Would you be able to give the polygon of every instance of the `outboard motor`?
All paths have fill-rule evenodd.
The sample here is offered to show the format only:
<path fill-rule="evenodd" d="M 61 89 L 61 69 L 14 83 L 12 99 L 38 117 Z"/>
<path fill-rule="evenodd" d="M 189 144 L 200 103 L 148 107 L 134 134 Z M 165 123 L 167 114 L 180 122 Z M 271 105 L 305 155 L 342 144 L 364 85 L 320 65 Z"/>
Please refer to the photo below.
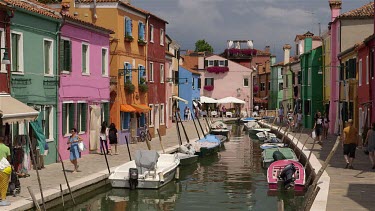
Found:
<path fill-rule="evenodd" d="M 289 189 L 293 187 L 294 187 L 295 183 L 294 184 L 295 178 L 293 176 L 296 171 L 296 169 L 293 163 L 291 163 L 284 167 L 284 169 L 283 169 L 278 177 L 279 179 L 283 181 L 283 184 L 285 189 Z"/>
<path fill-rule="evenodd" d="M 274 151 L 272 156 L 275 162 L 276 161 L 280 160 L 284 160 L 287 158 L 279 151 Z"/>
<path fill-rule="evenodd" d="M 137 189 L 136 188 L 138 185 L 138 169 L 136 168 L 130 168 L 129 171 L 129 186 L 131 190 Z"/>

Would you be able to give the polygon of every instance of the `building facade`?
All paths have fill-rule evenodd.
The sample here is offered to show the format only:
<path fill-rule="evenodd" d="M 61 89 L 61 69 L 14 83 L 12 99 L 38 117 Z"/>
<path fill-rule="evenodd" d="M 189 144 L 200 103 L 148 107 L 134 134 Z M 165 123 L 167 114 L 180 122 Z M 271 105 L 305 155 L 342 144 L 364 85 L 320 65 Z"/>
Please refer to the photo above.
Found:
<path fill-rule="evenodd" d="M 179 97 L 188 101 L 188 103 L 182 102 L 184 101 L 179 101 L 180 115 L 181 119 L 184 120 L 184 111 L 186 107 L 190 109 L 192 115 L 196 114 L 195 113 L 195 106 L 193 105 L 193 101 L 199 101 L 200 97 L 201 84 L 200 83 L 200 75 L 201 75 L 198 71 L 194 70 L 182 65 L 179 70 L 179 76 L 180 80 L 185 81 L 187 82 L 183 82 L 179 83 Z"/>
<path fill-rule="evenodd" d="M 11 15 L 8 14 L 8 8 L 4 3 L 0 3 L 0 18 L 1 20 L 5 20 L 4 22 L 0 22 L 0 47 L 3 48 L 9 48 L 10 44 L 10 25 Z M 10 93 L 10 65 L 4 64 L 3 65 L 2 61 L 4 57 L 5 50 L 1 50 L 0 53 L 0 63 L 1 61 L 0 70 L 0 92 L 3 92 Z M 10 50 L 6 50 L 8 58 L 9 60 L 10 54 Z"/>
<path fill-rule="evenodd" d="M 271 88 L 270 92 L 269 107 L 270 110 L 280 109 L 282 105 L 283 95 L 283 80 L 282 76 L 283 66 L 283 62 L 275 64 L 271 68 L 271 82 L 270 86 Z"/>
<path fill-rule="evenodd" d="M 290 58 L 291 45 L 287 44 L 283 46 L 284 54 L 284 65 L 282 74 L 283 82 L 283 98 L 282 102 L 284 110 L 284 111 L 288 112 L 286 111 L 294 110 L 293 97 L 293 82 L 292 77 L 293 73 L 290 66 L 290 62 L 293 61 L 293 58 Z"/>

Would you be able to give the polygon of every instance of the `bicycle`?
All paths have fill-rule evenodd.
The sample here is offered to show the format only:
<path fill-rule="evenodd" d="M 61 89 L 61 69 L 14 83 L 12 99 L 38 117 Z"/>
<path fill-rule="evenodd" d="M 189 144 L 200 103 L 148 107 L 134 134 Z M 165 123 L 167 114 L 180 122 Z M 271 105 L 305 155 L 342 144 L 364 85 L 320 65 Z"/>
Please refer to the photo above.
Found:
<path fill-rule="evenodd" d="M 141 131 L 140 134 L 139 138 L 141 142 L 147 141 L 146 140 L 147 137 L 150 142 L 151 140 L 151 136 L 147 126 L 145 126 L 145 130 Z"/>

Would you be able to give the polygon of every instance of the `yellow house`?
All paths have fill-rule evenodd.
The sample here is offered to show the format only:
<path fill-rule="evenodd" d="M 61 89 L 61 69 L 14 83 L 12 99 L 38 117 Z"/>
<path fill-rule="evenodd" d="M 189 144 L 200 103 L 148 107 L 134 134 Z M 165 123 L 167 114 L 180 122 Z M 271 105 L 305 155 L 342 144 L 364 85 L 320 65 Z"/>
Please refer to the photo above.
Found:
<path fill-rule="evenodd" d="M 331 45 L 331 36 L 328 30 L 322 34 L 323 44 L 323 60 L 324 58 L 323 65 L 323 97 L 324 111 L 327 113 L 329 111 L 330 91 L 331 84 L 330 83 L 331 60 L 331 49 L 330 51 Z"/>
<path fill-rule="evenodd" d="M 50 5 L 56 8 L 62 7 L 69 11 L 69 13 L 83 20 L 111 29 L 115 32 L 110 39 L 110 72 L 111 82 L 110 123 L 115 123 L 120 135 L 120 143 L 124 143 L 126 135 L 128 138 L 135 137 L 146 124 L 147 115 L 149 110 L 147 96 L 147 90 L 143 89 L 146 85 L 146 78 L 147 44 L 147 24 L 148 12 L 123 1 L 117 1 L 105 0 L 101 1 L 85 0 L 81 1 L 63 0 L 61 5 Z"/>

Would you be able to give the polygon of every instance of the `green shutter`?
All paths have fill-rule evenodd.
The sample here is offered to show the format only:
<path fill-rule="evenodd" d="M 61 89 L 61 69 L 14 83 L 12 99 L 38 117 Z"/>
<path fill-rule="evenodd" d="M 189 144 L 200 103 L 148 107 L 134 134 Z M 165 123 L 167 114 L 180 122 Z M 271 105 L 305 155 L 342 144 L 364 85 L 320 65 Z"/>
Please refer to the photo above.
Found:
<path fill-rule="evenodd" d="M 65 135 L 67 131 L 66 124 L 67 126 L 67 105 L 66 103 L 62 103 L 62 135 Z"/>
<path fill-rule="evenodd" d="M 104 108 L 104 121 L 108 122 L 106 123 L 109 124 L 109 103 L 108 102 L 103 104 Z"/>
<path fill-rule="evenodd" d="M 60 72 L 64 70 L 64 55 L 65 51 L 64 46 L 64 40 L 60 39 L 59 44 L 59 68 Z"/>
<path fill-rule="evenodd" d="M 45 122 L 44 127 L 45 125 L 45 135 L 46 139 L 49 139 L 50 136 L 48 135 L 50 135 L 49 130 L 49 120 L 50 122 L 49 116 L 51 109 L 50 107 L 47 107 L 44 115 Z"/>
<path fill-rule="evenodd" d="M 228 60 L 225 60 L 225 66 L 228 67 Z"/>
<path fill-rule="evenodd" d="M 208 60 L 204 60 L 204 66 L 207 67 L 208 65 Z"/>
<path fill-rule="evenodd" d="M 77 104 L 71 103 L 73 104 L 69 104 L 69 130 L 73 128 L 75 128 L 75 110 L 76 106 L 75 105 Z"/>
<path fill-rule="evenodd" d="M 214 60 L 214 66 L 219 66 L 219 61 L 218 60 Z"/>
<path fill-rule="evenodd" d="M 81 104 L 81 131 L 86 132 L 87 115 L 87 104 L 85 103 L 83 104 Z"/>
<path fill-rule="evenodd" d="M 67 59 L 66 64 L 67 71 L 70 71 L 71 73 L 72 69 L 72 54 L 71 45 L 71 41 L 67 41 L 66 45 L 65 49 L 66 47 L 66 55 Z"/>

